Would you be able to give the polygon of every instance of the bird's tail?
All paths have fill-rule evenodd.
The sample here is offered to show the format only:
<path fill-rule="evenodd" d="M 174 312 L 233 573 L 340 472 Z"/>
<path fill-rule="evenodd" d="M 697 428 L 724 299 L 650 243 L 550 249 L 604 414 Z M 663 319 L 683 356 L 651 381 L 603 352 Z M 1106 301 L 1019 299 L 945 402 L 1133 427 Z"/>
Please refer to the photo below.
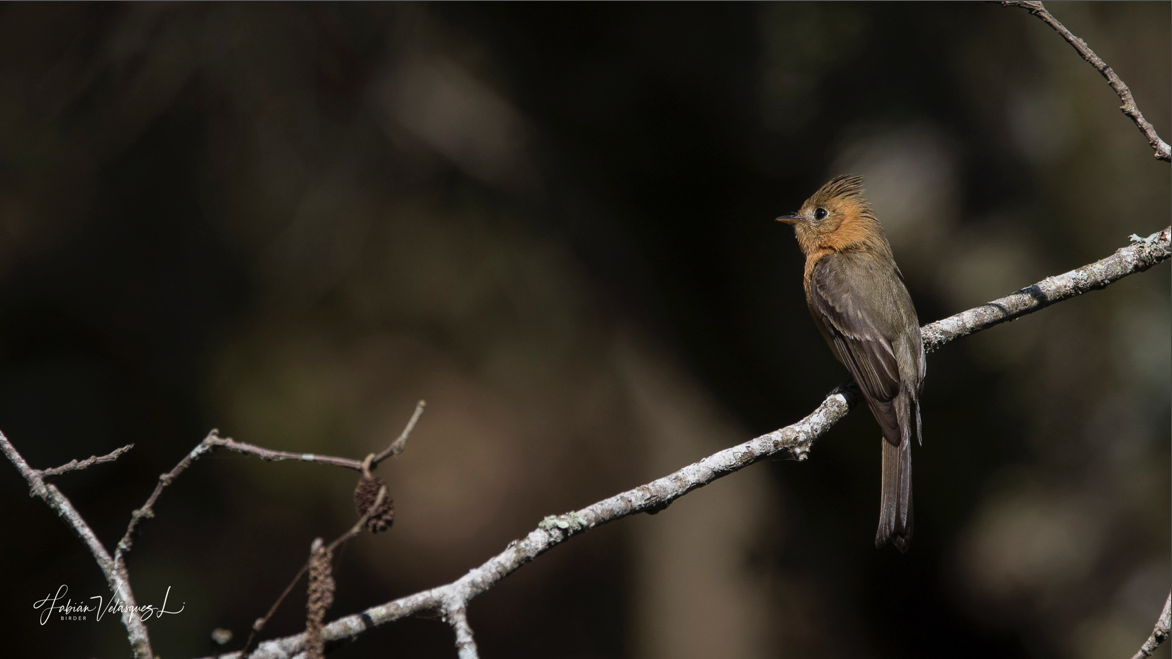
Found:
<path fill-rule="evenodd" d="M 900 446 L 894 446 L 886 440 L 881 440 L 882 448 L 882 474 L 881 515 L 876 538 L 876 547 L 881 547 L 892 541 L 901 552 L 906 552 L 909 548 L 913 530 L 912 488 L 911 473 L 911 437 L 902 439 Z"/>

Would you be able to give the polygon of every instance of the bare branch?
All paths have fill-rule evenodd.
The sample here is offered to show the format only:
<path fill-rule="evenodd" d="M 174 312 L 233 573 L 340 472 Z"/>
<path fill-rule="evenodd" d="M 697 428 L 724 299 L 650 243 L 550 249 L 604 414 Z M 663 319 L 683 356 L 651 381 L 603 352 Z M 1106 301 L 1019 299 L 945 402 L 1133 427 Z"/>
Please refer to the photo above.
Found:
<path fill-rule="evenodd" d="M 465 607 L 461 606 L 452 610 L 447 616 L 447 621 L 452 627 L 455 633 L 457 650 L 459 659 L 478 659 L 478 651 L 471 628 L 468 622 Z"/>
<path fill-rule="evenodd" d="M 1168 638 L 1172 624 L 1172 593 L 1166 600 L 1160 616 L 1156 623 L 1152 633 L 1132 659 L 1146 659 L 1151 656 L 1160 645 Z"/>
<path fill-rule="evenodd" d="M 142 507 L 134 511 L 126 532 L 118 544 L 113 561 L 116 571 L 126 574 L 125 557 L 132 547 L 134 539 L 142 522 L 155 516 L 153 508 L 164 488 L 169 485 L 196 460 L 211 450 L 222 449 L 255 456 L 266 461 L 294 460 L 304 462 L 312 462 L 351 469 L 368 474 L 370 466 L 385 458 L 400 454 L 405 448 L 407 439 L 421 416 L 426 404 L 421 399 L 400 436 L 378 456 L 371 454 L 364 461 L 333 456 L 272 450 L 222 437 L 214 430 L 169 472 L 161 475 L 155 489 Z M 244 653 L 248 650 L 258 634 L 308 568 L 308 561 L 273 605 L 266 616 L 257 620 L 246 642 Z M 330 551 L 359 533 L 362 527 L 373 514 L 377 513 L 380 505 L 388 495 L 383 486 L 371 507 L 348 532 L 330 544 Z M 94 458 L 84 461 L 86 467 L 90 462 L 102 462 L 111 460 L 130 448 L 129 446 L 102 458 Z M 57 469 L 65 470 L 70 464 Z"/>
<path fill-rule="evenodd" d="M 132 546 L 134 538 L 142 521 L 154 517 L 153 506 L 164 489 L 196 460 L 209 451 L 213 440 L 218 439 L 217 432 L 214 430 L 175 466 L 170 472 L 160 475 L 158 484 L 144 505 L 132 512 L 132 518 L 124 535 L 117 545 L 114 559 L 117 565 L 123 569 L 125 565 L 125 554 L 129 552 Z"/>
<path fill-rule="evenodd" d="M 73 460 L 63 466 L 42 470 L 40 470 L 41 477 L 48 478 L 73 471 L 80 471 L 96 464 L 106 463 L 114 461 L 133 448 L 134 444 L 129 444 L 106 455 L 98 457 L 94 456 L 81 461 Z"/>
<path fill-rule="evenodd" d="M 196 460 L 210 450 L 221 449 L 255 456 L 265 461 L 291 461 L 308 462 L 336 466 L 363 472 L 366 461 L 311 453 L 296 453 L 269 449 L 219 436 L 215 429 L 203 440 L 169 472 L 161 475 L 155 489 L 143 507 L 134 511 L 126 532 L 118 545 L 115 557 L 116 563 L 121 566 L 124 562 L 124 555 L 130 551 L 135 536 L 142 521 L 154 516 L 153 506 L 164 489 Z M 401 434 L 390 446 L 377 456 L 370 458 L 375 465 L 379 460 L 399 454 L 404 450 L 408 437 L 418 421 L 425 407 L 425 401 L 419 401 L 411 418 Z"/>
<path fill-rule="evenodd" d="M 239 656 L 248 656 L 252 649 L 257 636 L 264 628 L 280 606 L 300 580 L 305 575 L 309 568 L 310 562 L 308 559 L 262 618 L 258 618 L 253 624 L 248 637 L 243 648 L 239 651 Z M 311 560 L 313 551 L 311 549 Z"/>
<path fill-rule="evenodd" d="M 422 414 L 426 406 L 425 400 L 420 400 L 417 404 L 415 409 L 410 419 L 399 437 L 386 449 L 373 458 L 372 465 L 376 465 L 382 461 L 389 457 L 396 456 L 404 450 L 409 436 Z"/>
<path fill-rule="evenodd" d="M 334 456 L 309 453 L 298 453 L 268 449 L 247 443 L 237 441 L 226 437 L 210 436 L 203 442 L 210 448 L 224 449 L 238 453 L 253 455 L 267 462 L 288 461 L 310 462 L 346 468 L 358 471 L 362 471 L 362 461 Z"/>
<path fill-rule="evenodd" d="M 1172 162 L 1172 148 L 1160 138 L 1151 123 L 1146 120 L 1136 104 L 1129 88 L 1117 74 L 1080 38 L 1074 35 L 1047 11 L 1040 0 L 1012 0 L 1001 2 L 1002 6 L 1023 8 L 1039 18 L 1061 35 L 1084 59 L 1100 72 L 1122 101 L 1121 111 L 1133 121 L 1148 141 L 1153 150 L 1156 159 L 1167 162 Z"/>
<path fill-rule="evenodd" d="M 314 543 L 310 558 L 306 562 L 263 617 L 256 620 L 253 625 L 245 644 L 240 652 L 240 656 L 248 656 L 252 649 L 257 636 L 263 629 L 292 590 L 310 568 L 315 553 L 319 547 L 320 537 Z M 379 491 L 373 503 L 369 508 L 348 531 L 338 538 L 325 548 L 325 552 L 331 555 L 338 546 L 359 534 L 369 518 L 377 511 L 387 494 L 386 486 L 382 486 Z"/>
<path fill-rule="evenodd" d="M 127 631 L 135 659 L 153 659 L 153 654 L 146 625 L 135 612 L 137 606 L 126 570 L 112 559 L 106 549 L 69 500 L 52 484 L 45 481 L 41 472 L 30 467 L 5 436 L 0 432 L 0 448 L 29 484 L 31 488 L 30 495 L 41 499 L 58 514 L 83 542 L 95 559 L 109 586 L 125 606 L 121 607 L 121 619 Z"/>
<path fill-rule="evenodd" d="M 852 380 L 834 389 L 812 413 L 797 423 L 718 452 L 669 475 L 573 512 L 546 518 L 523 539 L 511 542 L 505 550 L 451 583 L 367 609 L 361 613 L 340 618 L 322 628 L 326 642 L 351 641 L 370 630 L 403 618 L 423 613 L 439 614 L 450 620 L 456 610 L 465 608 L 470 601 L 527 563 L 566 540 L 608 522 L 642 512 L 658 512 L 680 496 L 764 459 L 778 455 L 805 461 L 814 442 L 846 415 L 858 399 L 857 387 Z M 956 339 L 1033 312 L 1057 302 L 1104 287 L 1128 275 L 1143 271 L 1172 256 L 1172 226 L 1145 239 L 1132 238 L 1133 244 L 1104 259 L 1056 277 L 1052 277 L 1012 295 L 923 327 L 926 348 L 933 351 Z M 251 657 L 255 659 L 292 659 L 306 650 L 304 633 L 262 643 Z M 221 655 L 222 659 L 239 659 L 239 654 Z"/>
<path fill-rule="evenodd" d="M 1170 242 L 1170 228 L 1143 239 L 1132 235 L 1132 245 L 1118 250 L 1111 256 L 1060 275 L 1051 277 L 1007 296 L 925 326 L 922 331 L 926 351 L 931 352 L 956 339 L 1039 310 L 1060 301 L 1102 288 L 1125 276 L 1145 270 L 1167 259 L 1172 253 Z"/>
<path fill-rule="evenodd" d="M 253 455 L 265 461 L 290 461 L 311 462 L 341 467 L 363 472 L 363 461 L 327 455 L 308 453 L 298 453 L 268 449 L 216 435 L 203 440 L 211 448 L 221 448 L 234 452 Z M 389 457 L 396 456 L 402 452 L 411 433 L 426 407 L 426 402 L 421 400 L 417 404 L 410 419 L 399 437 L 380 453 L 374 456 L 371 463 L 372 467 Z"/>

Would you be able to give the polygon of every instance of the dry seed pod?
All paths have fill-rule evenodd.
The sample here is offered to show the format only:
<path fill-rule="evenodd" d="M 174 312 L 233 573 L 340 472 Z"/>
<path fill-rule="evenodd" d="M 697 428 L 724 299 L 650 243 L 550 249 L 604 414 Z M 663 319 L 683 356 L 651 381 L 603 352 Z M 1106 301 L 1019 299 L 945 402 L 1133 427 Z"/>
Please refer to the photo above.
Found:
<path fill-rule="evenodd" d="M 380 489 L 386 485 L 380 478 L 364 475 L 359 481 L 354 492 L 355 503 L 359 515 L 365 515 L 374 504 L 377 499 Z M 388 491 L 384 496 L 378 508 L 371 513 L 366 522 L 366 528 L 373 533 L 384 531 L 392 525 L 394 517 L 394 511 L 393 502 Z"/>

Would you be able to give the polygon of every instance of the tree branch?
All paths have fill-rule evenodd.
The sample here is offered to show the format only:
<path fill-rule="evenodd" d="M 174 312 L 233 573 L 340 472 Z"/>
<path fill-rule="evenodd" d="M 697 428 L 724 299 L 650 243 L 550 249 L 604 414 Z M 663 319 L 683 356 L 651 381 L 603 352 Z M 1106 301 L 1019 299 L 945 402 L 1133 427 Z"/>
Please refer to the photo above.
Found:
<path fill-rule="evenodd" d="M 453 628 L 456 638 L 456 645 L 458 652 L 458 659 L 478 659 L 478 649 L 474 640 L 472 630 L 467 620 L 466 607 L 460 606 L 451 611 L 447 616 L 447 621 Z"/>
<path fill-rule="evenodd" d="M 455 627 L 461 657 L 475 657 L 475 648 L 470 628 L 461 631 L 459 617 L 470 601 L 530 561 L 563 542 L 600 525 L 642 512 L 658 512 L 683 495 L 761 460 L 779 455 L 803 462 L 815 441 L 846 415 L 858 399 L 857 387 L 852 380 L 834 389 L 812 413 L 799 422 L 716 453 L 671 474 L 573 512 L 547 517 L 523 539 L 511 542 L 505 550 L 452 583 L 410 595 L 336 620 L 321 630 L 326 642 L 352 641 L 365 632 L 400 619 L 423 613 L 439 614 Z M 1146 270 L 1172 256 L 1172 226 L 1145 239 L 1132 236 L 1132 244 L 1101 260 L 1045 280 L 1006 297 L 925 326 L 922 330 L 926 351 L 933 351 L 952 341 L 1090 291 L 1101 289 L 1125 276 Z M 293 659 L 306 650 L 304 633 L 262 643 L 250 657 L 254 659 Z M 241 659 L 238 653 L 219 656 L 223 659 Z"/>
<path fill-rule="evenodd" d="M 125 556 L 130 550 L 137 534 L 139 525 L 145 520 L 154 517 L 153 506 L 165 487 L 172 483 L 175 479 L 195 461 L 210 450 L 214 439 L 219 439 L 214 429 L 210 434 L 176 465 L 170 472 L 160 475 L 157 485 L 145 504 L 140 508 L 133 511 L 132 518 L 124 535 L 117 545 L 114 558 L 115 562 L 121 569 L 125 570 Z"/>
<path fill-rule="evenodd" d="M 1132 659 L 1146 659 L 1151 656 L 1160 645 L 1168 638 L 1172 624 L 1172 593 L 1166 600 L 1162 612 L 1151 634 Z"/>
<path fill-rule="evenodd" d="M 292 460 L 337 466 L 363 472 L 365 461 L 326 455 L 277 451 L 219 436 L 217 430 L 213 429 L 206 438 L 202 441 L 169 472 L 161 475 L 155 489 L 144 506 L 134 511 L 126 532 L 118 545 L 115 557 L 116 563 L 121 566 L 124 562 L 124 555 L 129 552 L 141 522 L 154 516 L 153 506 L 165 487 L 172 482 L 197 459 L 211 450 L 222 449 L 255 456 L 266 461 L 279 461 Z M 417 423 L 425 407 L 425 402 L 420 400 L 410 419 L 399 437 L 371 461 L 372 467 L 380 461 L 401 453 L 411 432 Z"/>
<path fill-rule="evenodd" d="M 250 653 L 256 637 L 263 629 L 292 590 L 300 580 L 310 569 L 314 554 L 316 550 L 311 550 L 311 556 L 294 577 L 263 617 L 256 620 L 240 653 L 246 656 Z M 386 487 L 382 486 L 379 490 L 374 502 L 350 529 L 324 549 L 326 553 L 331 555 L 338 546 L 359 534 L 371 515 L 375 513 L 387 495 Z M 317 538 L 315 542 L 315 549 L 317 544 L 321 539 Z"/>
<path fill-rule="evenodd" d="M 89 458 L 81 461 L 73 460 L 66 464 L 59 467 L 41 470 L 40 473 L 43 478 L 48 478 L 74 471 L 80 471 L 96 464 L 106 463 L 114 461 L 133 448 L 134 444 L 129 444 L 103 456 L 92 456 Z"/>
<path fill-rule="evenodd" d="M 111 589 L 125 605 L 121 613 L 136 659 L 152 659 L 153 655 L 146 626 L 135 614 L 136 602 L 130 585 L 125 559 L 142 522 L 154 516 L 153 507 L 165 487 L 171 483 L 196 460 L 209 451 L 219 448 L 255 455 L 267 461 L 294 459 L 350 468 L 363 472 L 365 464 L 375 465 L 379 461 L 401 453 L 425 406 L 421 400 L 400 436 L 377 456 L 370 455 L 369 462 L 329 456 L 274 451 L 220 437 L 215 429 L 169 472 L 161 475 L 158 483 L 145 504 L 132 513 L 132 518 L 112 557 L 68 499 L 55 486 L 46 482 L 46 478 L 86 468 L 95 464 L 112 462 L 132 448 L 131 444 L 99 457 L 94 456 L 79 462 L 75 460 L 56 468 L 38 470 L 29 466 L 4 435 L 0 432 L 0 448 L 31 486 L 31 495 L 41 498 L 68 524 L 85 544 L 103 572 Z M 335 542 L 330 549 L 356 534 L 361 526 L 387 495 L 384 487 L 378 494 L 375 504 L 353 529 Z"/>
<path fill-rule="evenodd" d="M 5 436 L 0 432 L 0 448 L 29 484 L 31 488 L 30 495 L 41 499 L 58 514 L 82 541 L 94 557 L 110 588 L 124 605 L 120 614 L 136 659 L 154 659 L 146 625 L 135 612 L 137 606 L 125 567 L 112 559 L 106 549 L 69 500 L 52 484 L 45 481 L 41 471 L 31 468 Z M 96 462 L 100 459 L 90 458 Z"/>
<path fill-rule="evenodd" d="M 405 449 L 407 440 L 425 409 L 426 405 L 425 400 L 420 400 L 407 424 L 399 437 L 395 440 L 383 451 L 375 456 L 370 464 L 372 468 L 389 457 L 397 456 Z"/>
<path fill-rule="evenodd" d="M 308 462 L 340 467 L 358 471 L 362 471 L 362 461 L 348 458 L 327 455 L 308 453 L 298 453 L 268 449 L 217 435 L 211 436 L 205 441 L 210 448 L 223 449 L 233 452 L 251 455 L 255 456 L 267 462 L 288 461 Z"/>
<path fill-rule="evenodd" d="M 1042 20 L 1062 36 L 1084 59 L 1100 72 L 1122 101 L 1121 111 L 1133 121 L 1148 141 L 1153 150 L 1156 159 L 1167 162 L 1172 162 L 1172 148 L 1160 138 L 1151 123 L 1146 120 L 1136 104 L 1129 88 L 1117 74 L 1080 38 L 1074 35 L 1047 11 L 1040 0 L 1011 0 L 1000 3 L 1006 7 L 1017 7 L 1025 9 Z"/>
<path fill-rule="evenodd" d="M 266 461 L 284 461 L 289 460 L 305 462 L 312 462 L 351 469 L 362 472 L 364 461 L 334 456 L 309 453 L 297 453 L 268 449 L 228 438 L 214 437 L 210 436 L 206 441 L 210 447 L 226 449 L 235 452 L 254 455 Z M 408 439 L 426 407 L 425 401 L 419 400 L 411 417 L 401 434 L 385 449 L 372 458 L 371 469 L 387 458 L 397 456 L 404 450 Z"/>
<path fill-rule="evenodd" d="M 1170 228 L 1143 238 L 1133 235 L 1130 246 L 1118 250 L 1113 255 L 1063 274 L 1051 277 L 1004 297 L 925 326 L 922 331 L 925 350 L 930 353 L 953 340 L 1036 311 L 1060 301 L 1102 288 L 1127 275 L 1143 271 L 1167 259 L 1170 254 Z"/>

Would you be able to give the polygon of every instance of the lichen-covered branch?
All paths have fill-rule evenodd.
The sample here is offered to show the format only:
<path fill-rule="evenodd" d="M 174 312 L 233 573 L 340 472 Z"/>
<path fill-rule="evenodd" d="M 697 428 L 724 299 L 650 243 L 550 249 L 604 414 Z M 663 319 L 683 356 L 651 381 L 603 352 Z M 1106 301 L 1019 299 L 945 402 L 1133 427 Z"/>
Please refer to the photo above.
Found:
<path fill-rule="evenodd" d="M 1004 297 L 925 326 L 922 331 L 925 349 L 930 352 L 953 340 L 1039 310 L 1060 301 L 1102 288 L 1125 276 L 1145 270 L 1167 259 L 1172 252 L 1170 227 L 1142 239 L 1133 235 L 1131 245 L 1118 250 L 1111 256 L 1060 275 L 1050 277 Z"/>
<path fill-rule="evenodd" d="M 1084 59 L 1100 72 L 1122 101 L 1121 111 L 1133 121 L 1148 141 L 1157 159 L 1167 162 L 1172 162 L 1172 148 L 1159 137 L 1154 127 L 1146 119 L 1140 111 L 1127 85 L 1082 39 L 1074 35 L 1047 11 L 1040 0 L 1012 0 L 1002 2 L 1002 6 L 1023 8 L 1039 18 L 1061 35 Z"/>
<path fill-rule="evenodd" d="M 478 659 L 478 651 L 471 628 L 467 620 L 466 607 L 458 606 L 447 615 L 447 620 L 455 632 L 458 659 Z"/>
<path fill-rule="evenodd" d="M 640 512 L 657 512 L 684 494 L 760 460 L 782 454 L 797 460 L 805 460 L 813 442 L 846 414 L 857 399 L 857 391 L 851 382 L 834 390 L 815 411 L 800 422 L 737 446 L 726 449 L 660 479 L 604 500 L 581 510 L 547 518 L 523 539 L 511 542 L 504 551 L 451 584 L 415 594 L 339 619 L 324 627 L 322 634 L 327 643 L 354 639 L 366 631 L 403 618 L 422 613 L 437 614 L 450 621 L 459 621 L 459 612 L 473 599 L 522 566 L 564 541 L 597 526 Z M 263 642 L 250 656 L 254 659 L 291 659 L 305 652 L 305 634 Z M 469 628 L 465 641 L 458 625 L 452 624 L 457 632 L 457 647 L 464 653 L 475 651 Z M 220 655 L 221 659 L 239 659 L 240 654 Z"/>
<path fill-rule="evenodd" d="M 0 448 L 30 485 L 30 495 L 42 499 L 51 509 L 55 511 L 83 542 L 96 561 L 112 591 L 125 606 L 121 607 L 121 619 L 126 629 L 135 659 L 154 659 L 146 625 L 135 612 L 137 606 L 126 570 L 113 559 L 92 530 L 65 495 L 52 484 L 45 481 L 43 472 L 30 467 L 5 436 L 0 432 Z"/>
<path fill-rule="evenodd" d="M 683 495 L 752 464 L 777 455 L 805 461 L 813 444 L 850 411 L 859 396 L 853 380 L 834 389 L 811 414 L 794 424 L 718 452 L 666 476 L 570 513 L 547 517 L 524 538 L 511 542 L 504 551 L 450 584 L 414 594 L 338 619 L 321 630 L 326 642 L 350 641 L 374 628 L 420 613 L 438 614 L 449 621 L 473 599 L 527 563 L 561 543 L 598 526 L 641 512 L 656 513 Z M 1041 309 L 1056 302 L 1102 288 L 1130 274 L 1143 271 L 1172 256 L 1171 227 L 1143 239 L 1132 237 L 1132 244 L 1117 251 L 1114 255 L 1064 274 L 1052 277 L 1006 297 L 923 327 L 926 348 L 934 350 L 954 340 Z M 255 659 L 294 659 L 305 651 L 305 634 L 263 642 L 251 656 Z M 466 651 L 457 626 L 457 644 L 462 653 Z M 221 659 L 240 659 L 238 654 L 220 655 Z"/>
<path fill-rule="evenodd" d="M 1160 616 L 1157 621 L 1151 634 L 1132 659 L 1146 659 L 1151 656 L 1160 645 L 1168 638 L 1172 624 L 1172 592 L 1166 600 Z"/>

